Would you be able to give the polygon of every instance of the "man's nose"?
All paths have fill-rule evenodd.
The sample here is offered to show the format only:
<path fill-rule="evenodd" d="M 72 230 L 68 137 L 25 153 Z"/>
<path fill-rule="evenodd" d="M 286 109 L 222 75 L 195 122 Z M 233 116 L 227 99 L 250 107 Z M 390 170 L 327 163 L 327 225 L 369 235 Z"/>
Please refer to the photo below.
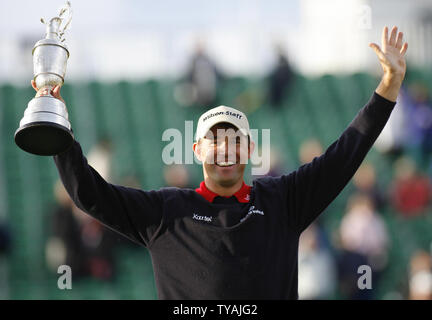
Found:
<path fill-rule="evenodd" d="M 235 161 L 236 157 L 236 146 L 232 144 L 228 143 L 228 141 L 220 141 L 222 142 L 217 145 L 217 155 L 220 160 L 227 161 Z"/>
<path fill-rule="evenodd" d="M 220 142 L 219 142 L 217 146 L 217 148 L 218 152 L 222 152 L 226 154 L 228 153 L 230 148 L 230 143 L 229 145 L 228 140 L 224 140 Z"/>

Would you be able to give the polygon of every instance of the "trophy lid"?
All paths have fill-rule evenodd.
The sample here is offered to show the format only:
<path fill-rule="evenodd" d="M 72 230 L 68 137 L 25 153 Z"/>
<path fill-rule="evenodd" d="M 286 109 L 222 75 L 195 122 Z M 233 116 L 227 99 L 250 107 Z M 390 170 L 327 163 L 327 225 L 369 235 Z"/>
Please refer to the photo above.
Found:
<path fill-rule="evenodd" d="M 64 36 L 65 32 L 70 25 L 72 18 L 72 10 L 71 6 L 70 1 L 67 1 L 65 5 L 61 8 L 58 16 L 51 19 L 47 23 L 42 17 L 41 22 L 46 25 L 46 32 L 45 39 L 57 40 L 61 42 L 65 42 Z"/>
<path fill-rule="evenodd" d="M 46 24 L 46 38 L 49 39 L 57 39 L 61 41 L 60 30 L 60 24 L 62 23 L 62 19 L 58 17 L 55 17 L 51 19 L 49 23 Z"/>
<path fill-rule="evenodd" d="M 54 17 L 47 22 L 41 17 L 41 22 L 46 25 L 46 31 L 45 38 L 38 41 L 35 45 L 32 52 L 33 53 L 38 46 L 45 45 L 56 45 L 64 48 L 67 52 L 69 58 L 69 52 L 65 40 L 64 36 L 65 32 L 70 25 L 72 18 L 72 10 L 71 6 L 70 1 L 67 1 L 65 5 L 61 8 L 58 16 Z"/>

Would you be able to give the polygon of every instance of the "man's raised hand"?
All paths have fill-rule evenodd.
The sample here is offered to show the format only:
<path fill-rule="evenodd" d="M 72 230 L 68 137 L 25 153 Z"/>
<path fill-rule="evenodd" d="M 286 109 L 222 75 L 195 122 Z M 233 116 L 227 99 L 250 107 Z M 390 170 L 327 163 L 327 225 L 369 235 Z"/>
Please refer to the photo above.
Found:
<path fill-rule="evenodd" d="M 405 56 L 408 47 L 408 43 L 403 43 L 403 32 L 398 33 L 398 29 L 396 26 L 392 28 L 389 39 L 388 28 L 384 27 L 382 34 L 382 45 L 381 47 L 375 43 L 370 43 L 369 45 L 375 52 L 383 69 L 384 73 L 382 80 L 376 91 L 380 95 L 389 100 L 396 101 L 406 70 L 406 65 Z"/>

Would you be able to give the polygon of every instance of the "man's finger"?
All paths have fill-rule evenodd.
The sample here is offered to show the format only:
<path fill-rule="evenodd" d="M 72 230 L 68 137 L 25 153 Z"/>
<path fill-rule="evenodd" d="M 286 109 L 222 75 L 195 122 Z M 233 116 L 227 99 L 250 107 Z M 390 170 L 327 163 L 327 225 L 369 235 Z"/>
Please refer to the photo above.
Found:
<path fill-rule="evenodd" d="M 396 42 L 396 37 L 398 29 L 396 26 L 394 26 L 391 31 L 391 33 L 390 38 L 388 43 L 390 44 L 388 45 L 394 46 Z"/>
<path fill-rule="evenodd" d="M 54 87 L 52 91 L 53 94 L 57 99 L 60 94 L 60 85 L 59 87 L 58 85 Z"/>
<path fill-rule="evenodd" d="M 396 43 L 396 47 L 397 49 L 401 49 L 402 47 L 403 33 L 401 32 L 400 31 L 397 37 Z"/>
<path fill-rule="evenodd" d="M 385 57 L 380 47 L 375 43 L 370 43 L 369 46 L 370 47 L 372 48 L 380 59 L 385 59 Z"/>
<path fill-rule="evenodd" d="M 34 80 L 31 80 L 31 85 L 36 92 L 38 91 L 38 87 L 37 89 L 36 84 Z"/>
<path fill-rule="evenodd" d="M 385 49 L 388 43 L 388 28 L 386 25 L 383 29 L 382 36 L 382 45 L 383 49 Z"/>
<path fill-rule="evenodd" d="M 408 43 L 406 42 L 405 42 L 402 47 L 401 51 L 399 52 L 403 55 L 405 55 L 406 52 L 408 47 Z"/>
<path fill-rule="evenodd" d="M 56 86 L 55 86 L 51 92 L 52 95 L 56 98 L 60 100 L 64 103 L 65 103 L 64 99 L 62 98 L 60 93 L 61 87 L 62 86 L 58 85 Z"/>
<path fill-rule="evenodd" d="M 62 98 L 60 92 L 61 86 L 58 85 L 54 87 L 52 91 L 52 95 L 56 98 L 62 100 Z"/>

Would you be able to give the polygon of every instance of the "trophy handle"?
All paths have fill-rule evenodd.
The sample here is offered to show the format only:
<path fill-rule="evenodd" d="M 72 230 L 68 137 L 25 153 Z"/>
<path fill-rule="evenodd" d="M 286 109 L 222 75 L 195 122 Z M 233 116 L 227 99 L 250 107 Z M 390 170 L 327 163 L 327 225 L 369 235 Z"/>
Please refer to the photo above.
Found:
<path fill-rule="evenodd" d="M 47 34 L 52 33 L 53 33 L 57 34 L 58 38 L 59 41 L 64 42 L 65 40 L 63 37 L 71 22 L 73 13 L 70 1 L 67 1 L 65 5 L 61 8 L 58 16 L 53 18 L 48 22 L 43 18 L 39 19 L 43 24 L 47 26 Z M 56 21 L 57 25 L 53 26 L 55 25 L 54 21 Z M 61 27 L 62 25 L 63 23 L 63 27 Z M 53 30 L 50 29 L 53 28 Z"/>
<path fill-rule="evenodd" d="M 73 13 L 70 1 L 67 1 L 64 7 L 62 7 L 59 14 L 59 18 L 66 22 L 60 32 L 61 38 L 69 26 L 72 20 L 72 15 Z"/>

